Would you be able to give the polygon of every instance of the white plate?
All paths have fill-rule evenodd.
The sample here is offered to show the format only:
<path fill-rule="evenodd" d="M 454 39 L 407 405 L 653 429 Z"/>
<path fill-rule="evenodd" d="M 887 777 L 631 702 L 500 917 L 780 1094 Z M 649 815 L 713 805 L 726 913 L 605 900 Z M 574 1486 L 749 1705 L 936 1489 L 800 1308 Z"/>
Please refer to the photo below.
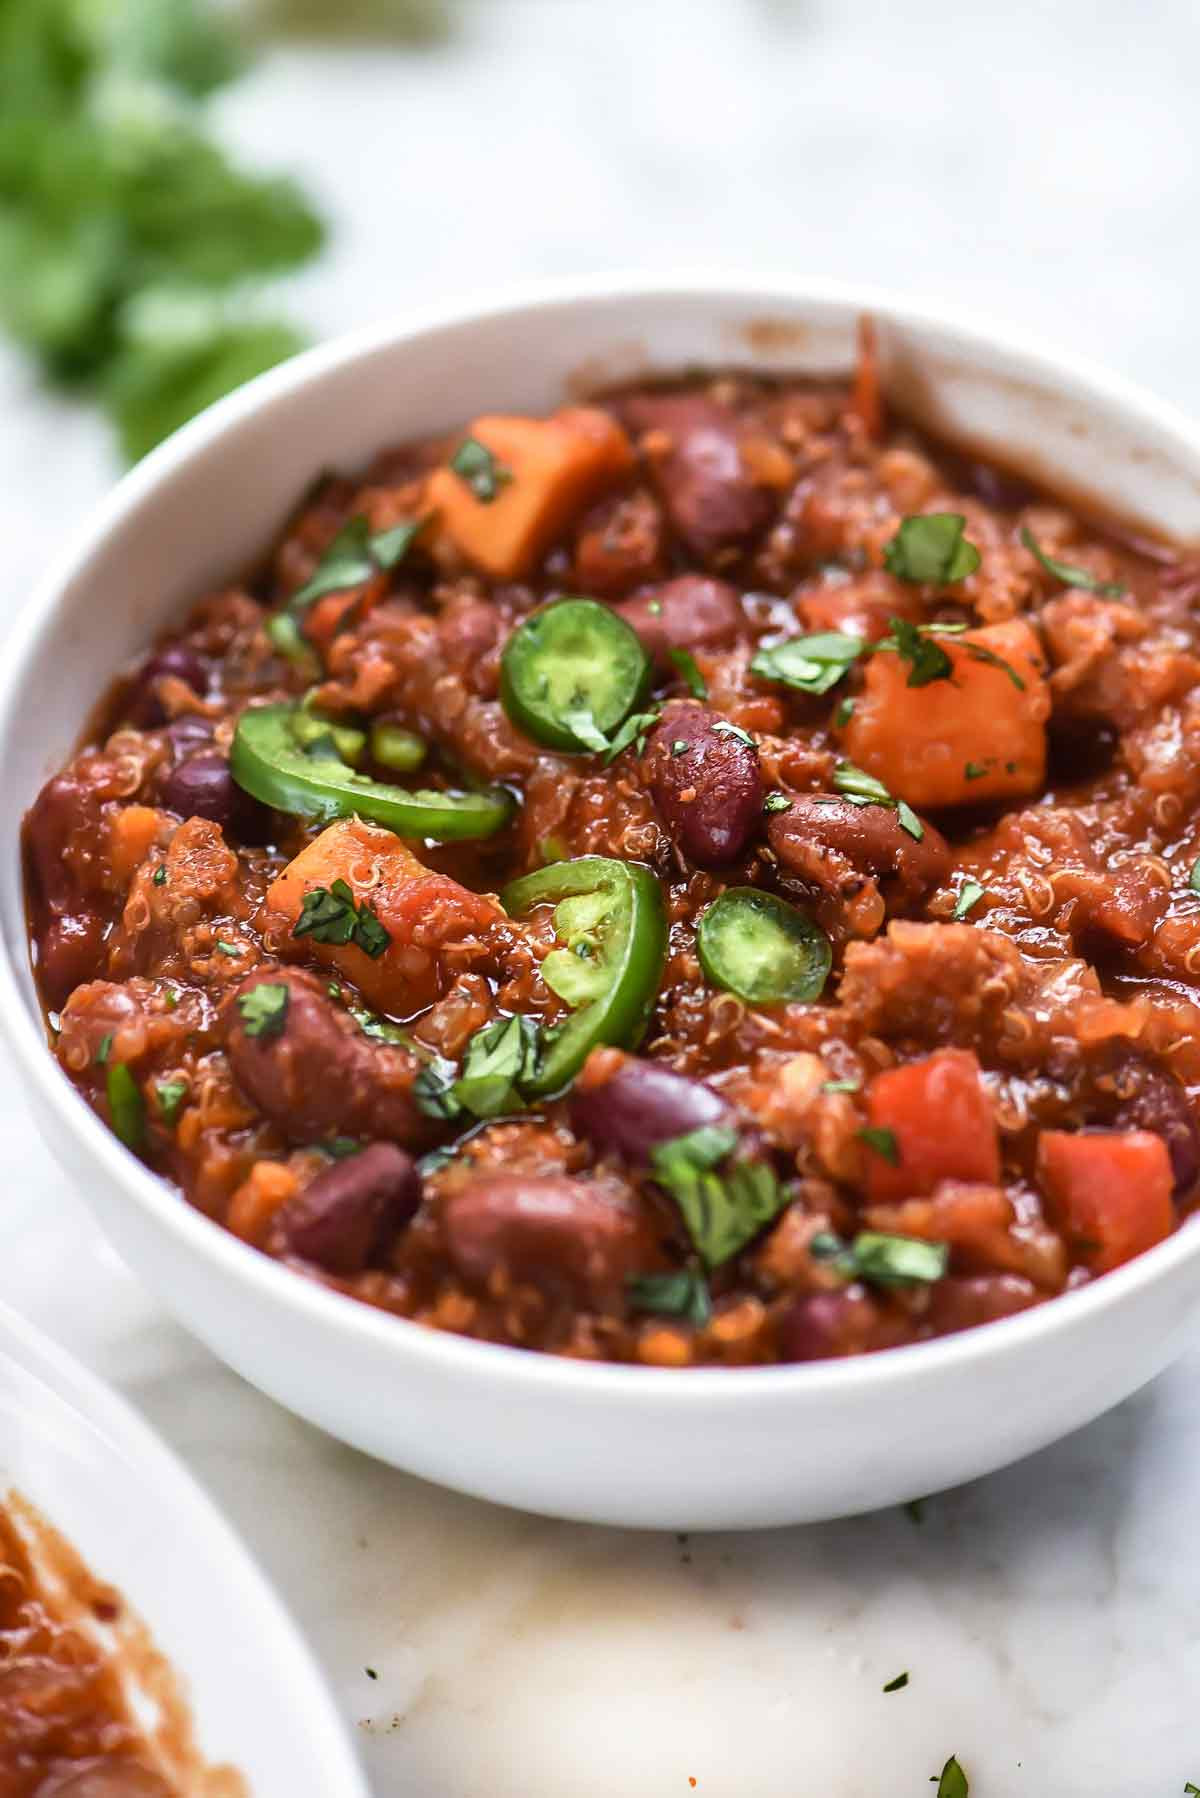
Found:
<path fill-rule="evenodd" d="M 392 1464 L 485 1498 L 577 1519 L 652 1527 L 750 1527 L 804 1521 L 891 1504 L 992 1471 L 1087 1422 L 1150 1378 L 1190 1340 L 1200 1305 L 1200 1227 L 1189 1227 L 1112 1275 L 1011 1319 L 953 1337 L 857 1359 L 787 1367 L 677 1372 L 561 1360 L 430 1331 L 309 1283 L 210 1223 L 127 1153 L 70 1086 L 47 1051 L 29 969 L 18 855 L 20 814 L 71 749 L 108 676 L 207 589 L 263 549 L 320 467 L 359 465 L 378 448 L 491 410 L 551 408 L 578 384 L 701 365 L 826 372 L 850 367 L 859 314 L 875 315 L 887 388 L 932 425 L 1181 537 L 1200 539 L 1200 431 L 1171 408 L 1104 372 L 997 327 L 894 294 L 796 279 L 742 281 L 705 276 L 651 283 L 617 277 L 500 296 L 349 336 L 268 374 L 198 418 L 129 475 L 82 531 L 26 610 L 0 666 L 0 761 L 7 787 L 0 827 L 0 1013 L 49 1144 L 78 1181 L 119 1249 L 167 1306 L 246 1378 L 312 1422 Z"/>
<path fill-rule="evenodd" d="M 233 1765 L 244 1778 L 248 1798 L 367 1798 L 367 1787 L 327 1691 L 295 1628 L 231 1530 L 182 1467 L 127 1405 L 7 1308 L 0 1305 L 0 1500 L 14 1489 L 66 1538 L 99 1580 L 117 1587 L 170 1662 L 192 1713 L 198 1748 L 208 1763 Z"/>

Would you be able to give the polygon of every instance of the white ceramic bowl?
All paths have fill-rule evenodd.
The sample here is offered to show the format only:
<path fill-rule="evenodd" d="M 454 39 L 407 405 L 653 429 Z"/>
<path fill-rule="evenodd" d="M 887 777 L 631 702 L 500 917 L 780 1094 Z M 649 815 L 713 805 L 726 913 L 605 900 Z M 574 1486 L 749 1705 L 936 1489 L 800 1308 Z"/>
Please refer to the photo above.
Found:
<path fill-rule="evenodd" d="M 126 1404 L 6 1307 L 0 1306 L 0 1501 L 14 1489 L 72 1544 L 96 1577 L 120 1590 L 171 1664 L 194 1725 L 198 1750 L 211 1765 L 230 1764 L 244 1777 L 247 1798 L 295 1798 L 298 1793 L 320 1793 L 322 1798 L 368 1798 L 366 1785 L 326 1689 L 291 1622 L 233 1533 L 181 1466 Z"/>
<path fill-rule="evenodd" d="M 596 280 L 407 319 L 320 348 L 255 382 L 181 431 L 121 482 L 41 587 L 8 644 L 0 674 L 0 755 L 6 798 L 0 846 L 0 1005 L 38 1119 L 120 1250 L 175 1313 L 236 1370 L 287 1406 L 363 1450 L 435 1481 L 515 1506 L 585 1520 L 650 1527 L 752 1527 L 823 1518 L 897 1502 L 999 1468 L 1086 1422 L 1148 1380 L 1183 1347 L 1200 1303 L 1200 1228 L 1190 1228 L 1093 1286 L 985 1329 L 857 1360 L 757 1370 L 672 1372 L 585 1364 L 480 1344 L 398 1321 L 306 1282 L 209 1223 L 127 1154 L 72 1090 L 47 1052 L 29 971 L 18 864 L 18 820 L 42 781 L 67 755 L 106 678 L 207 588 L 260 552 L 319 467 L 361 463 L 377 446 L 434 431 L 485 410 L 550 408 L 581 386 L 693 364 L 825 372 L 850 367 L 857 315 L 876 316 L 887 388 L 929 424 L 1184 539 L 1200 538 L 1200 428 L 1121 381 L 1015 337 L 885 293 L 790 281 L 755 283 L 700 277 L 661 284 Z"/>

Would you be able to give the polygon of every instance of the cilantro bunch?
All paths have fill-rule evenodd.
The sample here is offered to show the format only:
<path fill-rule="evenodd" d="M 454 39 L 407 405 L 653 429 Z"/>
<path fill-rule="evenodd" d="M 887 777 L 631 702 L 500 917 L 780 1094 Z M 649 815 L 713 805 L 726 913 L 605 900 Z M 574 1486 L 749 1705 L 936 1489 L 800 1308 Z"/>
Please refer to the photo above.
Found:
<path fill-rule="evenodd" d="M 258 309 L 257 284 L 307 261 L 323 244 L 325 227 L 291 180 L 246 172 L 232 163 L 206 131 L 204 102 L 244 66 L 240 43 L 210 0 L 5 0 L 0 9 L 0 326 L 25 349 L 48 378 L 104 405 L 130 458 L 138 457 L 203 406 L 292 353 L 303 341 L 293 326 Z"/>

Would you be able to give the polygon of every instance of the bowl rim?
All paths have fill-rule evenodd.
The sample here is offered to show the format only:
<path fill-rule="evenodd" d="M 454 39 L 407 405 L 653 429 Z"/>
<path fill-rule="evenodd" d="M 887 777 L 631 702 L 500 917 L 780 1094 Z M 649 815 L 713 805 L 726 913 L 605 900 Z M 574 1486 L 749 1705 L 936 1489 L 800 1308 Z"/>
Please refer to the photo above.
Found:
<path fill-rule="evenodd" d="M 740 1406 L 750 1396 L 820 1401 L 903 1383 L 921 1384 L 1036 1345 L 1125 1302 L 1200 1256 L 1200 1223 L 1187 1221 L 1168 1238 L 1102 1278 L 1015 1315 L 953 1334 L 855 1357 L 760 1366 L 671 1369 L 576 1359 L 461 1336 L 398 1316 L 314 1282 L 254 1249 L 203 1215 L 122 1146 L 64 1077 L 28 1007 L 8 934 L 0 931 L 0 1015 L 13 1055 L 62 1130 L 77 1138 L 105 1177 L 175 1239 L 180 1252 L 201 1258 L 220 1276 L 256 1289 L 264 1304 L 288 1306 L 317 1336 L 324 1328 L 351 1337 L 360 1352 L 385 1354 L 437 1377 L 513 1383 L 529 1396 L 569 1392 L 580 1402 L 646 1401 L 703 1408 Z M 817 307 L 854 316 L 867 313 L 905 327 L 942 333 L 968 356 L 1004 354 L 1057 389 L 1074 388 L 1156 431 L 1200 466 L 1200 427 L 1177 407 L 1129 379 L 981 311 L 886 287 L 779 272 L 747 276 L 716 267 L 649 275 L 637 270 L 513 283 L 396 313 L 323 342 L 256 378 L 196 416 L 124 475 L 76 529 L 13 621 L 0 662 L 0 743 L 16 722 L 27 668 L 67 607 L 65 598 L 109 533 L 221 437 L 288 394 L 323 383 L 363 359 L 431 334 L 519 315 L 613 302 L 705 302 L 715 307 Z"/>
<path fill-rule="evenodd" d="M 302 1697 L 306 1741 L 324 1777 L 336 1779 L 336 1798 L 369 1798 L 365 1775 L 338 1708 L 302 1631 L 244 1541 L 181 1458 L 134 1409 L 130 1402 L 6 1302 L 0 1301 L 0 1382 L 6 1366 L 14 1367 L 52 1395 L 88 1430 L 96 1433 L 123 1466 L 127 1480 L 146 1479 L 159 1498 L 168 1502 L 184 1536 L 222 1573 L 217 1609 L 228 1599 L 236 1602 L 243 1617 L 265 1632 L 266 1645 L 277 1663 L 283 1663 L 293 1695 Z M 187 1679 L 185 1690 L 200 1752 L 207 1753 L 205 1718 L 192 1704 L 193 1679 Z M 53 1528 L 58 1526 L 51 1497 L 22 1490 L 21 1494 Z M 187 1645 L 159 1643 L 173 1666 L 180 1667 Z M 121 1585 L 139 1615 L 147 1609 L 135 1589 Z M 88 1562 L 104 1578 L 93 1553 Z"/>

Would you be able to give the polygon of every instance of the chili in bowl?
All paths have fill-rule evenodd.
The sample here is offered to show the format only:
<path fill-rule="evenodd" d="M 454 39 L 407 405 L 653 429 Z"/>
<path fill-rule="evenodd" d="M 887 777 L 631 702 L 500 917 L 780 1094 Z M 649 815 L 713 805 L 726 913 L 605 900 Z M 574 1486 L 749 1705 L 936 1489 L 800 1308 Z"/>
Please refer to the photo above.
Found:
<path fill-rule="evenodd" d="M 693 1394 L 770 1377 L 756 1392 L 870 1392 L 871 1365 L 936 1369 L 957 1336 L 971 1361 L 1036 1338 L 1042 1307 L 1093 1316 L 1146 1251 L 1191 1272 L 1185 1227 L 1200 1172 L 1200 1054 L 1191 962 L 1200 951 L 1200 828 L 1186 747 L 1200 664 L 1192 618 L 1200 564 L 1162 528 L 1188 529 L 1183 492 L 1130 525 L 1067 450 L 1031 466 L 996 397 L 968 420 L 936 327 L 890 319 L 886 307 L 812 303 L 812 319 L 855 350 L 844 373 L 787 365 L 787 332 L 756 333 L 750 301 L 737 357 L 714 304 L 708 373 L 668 346 L 694 337 L 703 299 L 642 299 L 651 371 L 522 408 L 458 391 L 438 416 L 424 392 L 398 445 L 359 422 L 310 457 L 338 468 L 301 493 L 271 542 L 271 512 L 240 505 L 228 564 L 155 595 L 192 603 L 98 702 L 78 750 L 40 787 L 24 824 L 34 958 L 58 1064 L 99 1119 L 167 1185 L 157 1198 L 224 1227 L 242 1280 L 255 1285 L 242 1244 L 297 1289 L 354 1300 L 368 1358 L 520 1349 L 500 1362 L 445 1360 L 454 1382 L 542 1361 L 555 1392 Z M 298 396 L 350 389 L 372 360 L 429 368 L 444 354 L 435 330 L 300 364 L 225 411 L 228 436 L 253 439 Z M 551 375 L 619 309 L 601 297 L 564 303 Z M 531 318 L 519 308 L 458 327 L 481 341 L 521 337 Z M 741 1508 L 754 1521 L 812 1511 L 778 1490 Z M 206 1334 L 271 1387 L 279 1380 L 210 1318 Z M 332 1427 L 394 1456 L 393 1433 L 341 1418 Z M 199 461 L 220 437 L 220 411 L 189 434 Z M 446 1478 L 446 1455 L 413 1454 L 408 1428 L 401 1460 Z M 510 1482 L 473 1484 L 525 1503 L 538 1470 Z M 643 1518 L 610 1497 L 581 1513 Z M 188 432 L 158 464 L 187 468 Z"/>

